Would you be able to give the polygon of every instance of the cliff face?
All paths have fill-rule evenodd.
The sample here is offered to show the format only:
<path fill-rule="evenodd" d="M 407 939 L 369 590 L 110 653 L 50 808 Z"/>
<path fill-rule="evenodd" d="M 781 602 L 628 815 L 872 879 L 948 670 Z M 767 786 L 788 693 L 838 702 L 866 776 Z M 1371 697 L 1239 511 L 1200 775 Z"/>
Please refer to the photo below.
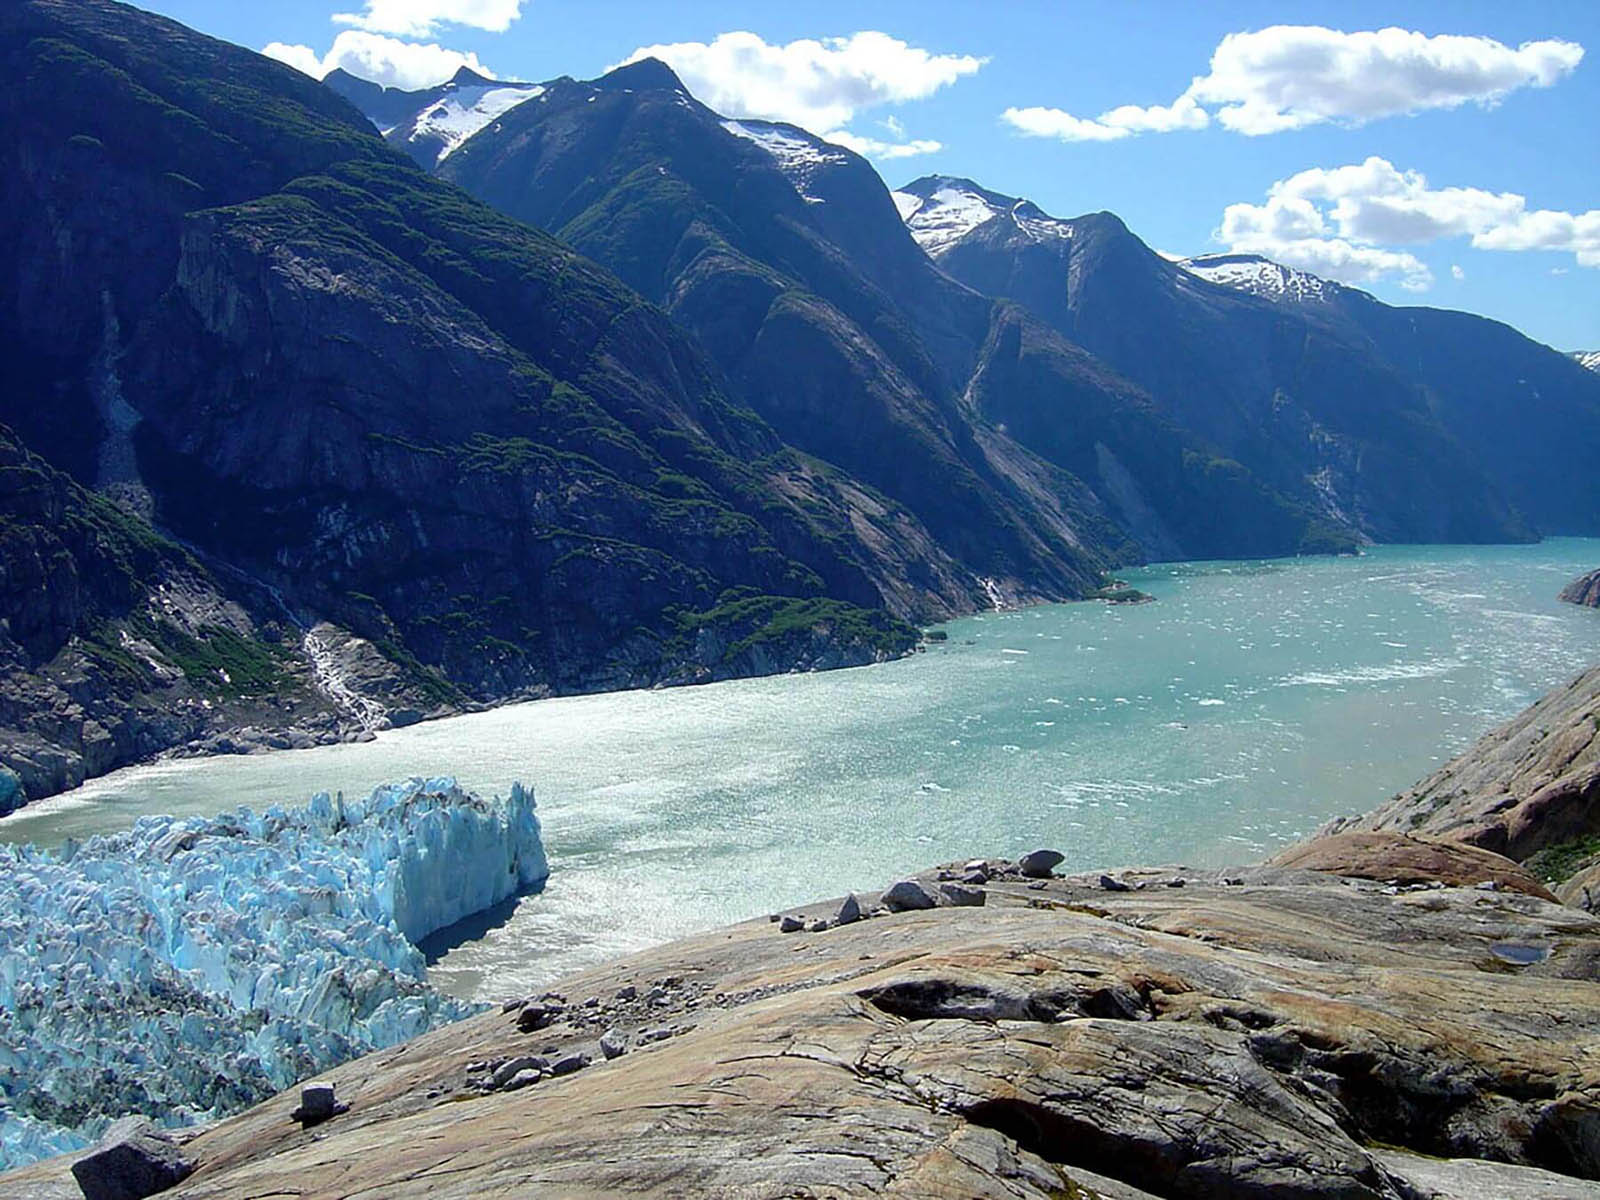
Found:
<path fill-rule="evenodd" d="M 1594 668 L 1542 698 L 1534 706 L 1486 736 L 1418 784 L 1366 815 L 1331 822 L 1326 832 L 1385 831 L 1416 833 L 1448 838 L 1497 852 L 1519 861 L 1575 848 L 1600 834 L 1600 668 Z"/>
<path fill-rule="evenodd" d="M 668 319 L 609 274 L 539 231 L 499 216 L 390 151 L 348 103 L 283 65 L 106 0 L 29 0 L 0 9 L 0 69 L 20 84 L 0 98 L 1 418 L 29 450 L 187 554 L 228 617 L 217 627 L 280 646 L 286 701 L 301 681 L 322 680 L 302 701 L 351 728 L 472 702 L 820 662 L 863 662 L 909 650 L 916 632 L 897 617 L 949 614 L 973 602 L 917 519 L 872 489 L 786 447 L 764 421 L 729 397 L 715 367 Z M 105 738 L 68 712 L 42 650 L 31 651 L 8 702 L 1 752 L 38 796 L 130 759 L 236 726 L 218 717 L 171 719 L 160 686 L 130 684 L 153 708 L 137 732 Z M 79 655 L 120 643 L 99 607 L 51 617 Z M 120 685 L 93 671 L 69 688 L 86 714 Z M 742 651 L 706 664 L 686 654 L 701 630 Z M 135 571 L 133 609 L 161 585 L 153 560 Z M 270 708 L 233 712 L 244 725 L 259 717 L 280 741 L 287 719 Z M 49 540 L 44 521 L 17 511 L 24 538 Z M 78 554 L 78 570 L 95 587 L 100 558 Z M 39 623 L 23 595 L 12 628 Z M 323 648 L 355 648 L 342 667 Z M 758 614 L 739 601 L 767 597 Z"/>
<path fill-rule="evenodd" d="M 1561 591 L 1559 598 L 1564 601 L 1591 607 L 1600 607 L 1600 568 L 1573 581 Z"/>

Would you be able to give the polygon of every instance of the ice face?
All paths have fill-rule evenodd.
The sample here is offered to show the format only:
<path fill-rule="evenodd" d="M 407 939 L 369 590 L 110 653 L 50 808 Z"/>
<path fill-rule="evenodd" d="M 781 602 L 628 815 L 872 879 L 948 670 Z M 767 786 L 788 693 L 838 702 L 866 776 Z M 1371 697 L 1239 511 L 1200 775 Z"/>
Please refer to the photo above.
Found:
<path fill-rule="evenodd" d="M 532 794 L 515 784 L 508 798 L 484 801 L 461 791 L 451 779 L 419 780 L 379 788 L 364 800 L 318 795 L 303 809 L 240 810 L 214 818 L 143 817 L 130 833 L 51 851 L 0 846 L 0 1169 L 90 1144 L 110 1119 L 135 1111 L 178 1125 L 234 1112 L 332 1065 L 470 1014 L 472 1007 L 430 989 L 416 941 L 479 910 L 542 885 L 549 873 Z"/>

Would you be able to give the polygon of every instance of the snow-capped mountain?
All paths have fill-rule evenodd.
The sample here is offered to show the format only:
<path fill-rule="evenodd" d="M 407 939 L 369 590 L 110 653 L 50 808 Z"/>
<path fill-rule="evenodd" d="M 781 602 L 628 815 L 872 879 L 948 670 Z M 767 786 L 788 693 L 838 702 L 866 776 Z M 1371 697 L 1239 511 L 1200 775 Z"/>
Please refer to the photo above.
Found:
<path fill-rule="evenodd" d="M 970 233 L 993 220 L 1004 221 L 1034 241 L 1071 239 L 1072 222 L 1050 217 L 1031 202 L 987 190 L 965 178 L 928 175 L 891 194 L 908 229 L 922 248 L 935 259 Z"/>
<path fill-rule="evenodd" d="M 1241 291 L 1269 300 L 1308 303 L 1327 302 L 1339 286 L 1312 274 L 1281 265 L 1257 254 L 1241 253 L 1217 253 L 1197 256 L 1180 261 L 1180 265 L 1190 273 L 1209 282 Z"/>
<path fill-rule="evenodd" d="M 817 173 L 830 167 L 848 165 L 848 151 L 793 125 L 757 120 L 736 120 L 726 119 L 721 122 L 723 128 L 737 136 L 754 142 L 771 155 L 785 176 L 808 203 L 818 204 L 826 202 L 807 187 Z"/>
<path fill-rule="evenodd" d="M 519 104 L 545 94 L 545 85 L 488 79 L 463 66 L 452 79 L 436 87 L 412 92 L 382 88 L 340 70 L 330 74 L 323 82 L 358 105 L 391 144 L 406 152 L 423 167 L 435 167 L 475 134 Z"/>
<path fill-rule="evenodd" d="M 1600 351 L 1590 350 L 1592 351 L 1578 351 L 1572 352 L 1571 357 L 1582 366 L 1591 371 L 1600 372 Z"/>

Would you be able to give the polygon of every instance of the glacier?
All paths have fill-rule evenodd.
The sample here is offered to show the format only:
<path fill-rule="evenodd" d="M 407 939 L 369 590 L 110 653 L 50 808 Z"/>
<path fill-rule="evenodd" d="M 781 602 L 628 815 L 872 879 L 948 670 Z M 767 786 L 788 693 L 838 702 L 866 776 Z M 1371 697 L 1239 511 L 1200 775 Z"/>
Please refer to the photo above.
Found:
<path fill-rule="evenodd" d="M 507 798 L 484 801 L 443 778 L 386 785 L 361 800 L 321 793 L 301 808 L 241 809 L 212 818 L 143 817 L 130 832 L 51 850 L 0 845 L 0 1170 L 86 1146 L 116 1117 L 142 1112 L 171 1127 L 211 1120 L 251 1105 L 331 1066 L 478 1011 L 427 986 L 419 940 L 485 908 L 543 886 L 549 870 L 532 792 L 515 783 Z"/>

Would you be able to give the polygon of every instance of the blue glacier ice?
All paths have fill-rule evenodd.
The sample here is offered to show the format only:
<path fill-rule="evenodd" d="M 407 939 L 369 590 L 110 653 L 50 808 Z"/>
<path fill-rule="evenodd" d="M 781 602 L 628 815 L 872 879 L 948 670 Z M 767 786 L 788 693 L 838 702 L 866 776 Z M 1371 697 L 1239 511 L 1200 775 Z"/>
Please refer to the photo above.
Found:
<path fill-rule="evenodd" d="M 51 851 L 0 845 L 0 1169 L 88 1145 L 112 1118 L 139 1111 L 171 1125 L 211 1119 L 250 1105 L 338 1062 L 409 1038 L 475 1010 L 428 987 L 419 939 L 498 902 L 543 886 L 549 870 L 531 792 L 515 784 L 505 799 L 486 801 L 462 791 L 452 779 L 414 779 L 354 800 L 320 793 L 304 808 L 242 809 L 213 818 L 144 817 L 129 832 Z"/>

